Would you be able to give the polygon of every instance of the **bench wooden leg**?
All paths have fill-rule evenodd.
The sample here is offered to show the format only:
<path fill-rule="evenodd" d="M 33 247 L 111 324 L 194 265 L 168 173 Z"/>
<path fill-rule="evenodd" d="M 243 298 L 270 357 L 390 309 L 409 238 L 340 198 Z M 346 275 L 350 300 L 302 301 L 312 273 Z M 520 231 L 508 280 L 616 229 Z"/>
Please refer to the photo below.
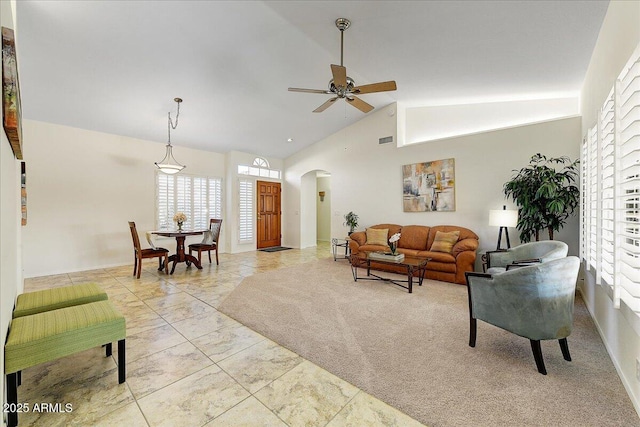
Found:
<path fill-rule="evenodd" d="M 106 345 L 105 343 L 106 353 L 106 357 L 108 357 L 112 356 L 112 343 L 107 343 Z"/>
<path fill-rule="evenodd" d="M 125 354 L 125 339 L 123 339 L 118 341 L 118 368 L 119 384 L 125 382 L 126 376 L 126 372 L 125 363 L 126 359 Z"/>
<path fill-rule="evenodd" d="M 18 372 L 6 375 L 7 385 L 7 403 L 10 410 L 7 414 L 7 427 L 16 427 L 18 424 L 17 402 Z"/>

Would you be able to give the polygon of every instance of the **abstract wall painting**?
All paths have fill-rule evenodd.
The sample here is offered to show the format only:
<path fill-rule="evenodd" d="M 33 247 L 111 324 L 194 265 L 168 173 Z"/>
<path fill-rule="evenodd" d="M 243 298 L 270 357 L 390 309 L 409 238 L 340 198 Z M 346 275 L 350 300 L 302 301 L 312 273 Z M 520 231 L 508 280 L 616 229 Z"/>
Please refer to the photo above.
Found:
<path fill-rule="evenodd" d="M 18 71 L 15 45 L 14 30 L 2 26 L 2 98 L 3 126 L 16 158 L 23 159 L 21 142 L 22 144 L 21 114 L 20 95 L 18 77 Z"/>
<path fill-rule="evenodd" d="M 455 211 L 455 169 L 454 158 L 403 165 L 403 208 L 405 212 L 448 212 Z"/>

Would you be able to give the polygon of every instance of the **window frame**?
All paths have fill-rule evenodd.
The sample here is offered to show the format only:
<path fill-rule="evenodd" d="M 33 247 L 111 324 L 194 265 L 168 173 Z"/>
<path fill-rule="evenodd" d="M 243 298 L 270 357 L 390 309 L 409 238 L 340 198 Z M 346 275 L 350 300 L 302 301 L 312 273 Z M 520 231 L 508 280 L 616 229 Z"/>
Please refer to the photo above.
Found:
<path fill-rule="evenodd" d="M 187 216 L 187 220 L 183 226 L 188 229 L 207 229 L 209 225 L 209 218 L 215 218 L 222 219 L 224 214 L 224 198 L 223 181 L 221 177 L 185 174 L 168 175 L 156 170 L 156 189 L 155 202 L 156 206 L 155 219 L 156 230 L 174 229 L 173 215 L 178 212 L 184 212 Z M 172 191 L 173 195 L 165 197 L 166 201 L 161 200 L 161 192 L 165 186 L 167 192 Z M 166 179 L 167 185 L 162 184 Z M 185 196 L 185 192 L 190 193 Z M 194 220 L 194 216 L 199 217 Z"/>

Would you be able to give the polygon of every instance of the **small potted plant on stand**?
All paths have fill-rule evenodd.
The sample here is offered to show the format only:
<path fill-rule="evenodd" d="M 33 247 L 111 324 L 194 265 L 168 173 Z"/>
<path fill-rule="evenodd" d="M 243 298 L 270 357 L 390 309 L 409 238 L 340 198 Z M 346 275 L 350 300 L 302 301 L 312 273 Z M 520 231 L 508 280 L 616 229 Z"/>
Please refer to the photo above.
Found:
<path fill-rule="evenodd" d="M 350 235 L 354 232 L 358 225 L 358 219 L 359 221 L 358 215 L 357 215 L 351 211 L 345 215 L 344 216 L 345 220 L 344 225 L 348 227 L 349 227 L 350 231 L 349 231 L 348 235 Z"/>

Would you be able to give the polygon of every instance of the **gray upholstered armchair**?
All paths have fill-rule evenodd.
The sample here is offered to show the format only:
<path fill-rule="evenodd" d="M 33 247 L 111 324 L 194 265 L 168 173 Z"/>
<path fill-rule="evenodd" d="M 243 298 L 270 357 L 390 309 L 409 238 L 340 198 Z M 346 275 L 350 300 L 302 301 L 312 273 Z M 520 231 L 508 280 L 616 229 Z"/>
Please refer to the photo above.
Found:
<path fill-rule="evenodd" d="M 492 274 L 503 272 L 513 266 L 517 266 L 522 263 L 529 264 L 536 262 L 546 262 L 555 259 L 567 257 L 568 247 L 566 243 L 559 241 L 550 240 L 548 241 L 539 241 L 527 243 L 511 248 L 505 251 L 490 251 L 486 253 L 487 263 L 487 273 Z"/>
<path fill-rule="evenodd" d="M 577 257 L 572 256 L 506 271 L 500 274 L 466 273 L 469 298 L 470 320 L 470 332 L 469 345 L 475 348 L 477 325 L 477 318 L 530 340 L 535 360 L 539 373 L 547 375 L 540 346 L 540 340 L 558 339 L 565 360 L 571 361 L 567 340 L 572 330 L 575 289 L 580 263 Z"/>

